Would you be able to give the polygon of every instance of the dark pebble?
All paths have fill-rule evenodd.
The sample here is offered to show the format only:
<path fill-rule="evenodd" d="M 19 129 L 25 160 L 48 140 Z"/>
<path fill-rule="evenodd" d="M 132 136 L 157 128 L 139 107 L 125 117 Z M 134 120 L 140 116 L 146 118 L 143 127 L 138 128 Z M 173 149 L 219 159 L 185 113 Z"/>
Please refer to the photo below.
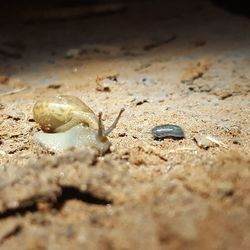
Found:
<path fill-rule="evenodd" d="M 174 139 L 181 139 L 185 137 L 184 132 L 181 127 L 180 127 L 176 125 L 167 124 L 163 125 L 155 126 L 151 131 L 155 139 L 173 138 Z"/>

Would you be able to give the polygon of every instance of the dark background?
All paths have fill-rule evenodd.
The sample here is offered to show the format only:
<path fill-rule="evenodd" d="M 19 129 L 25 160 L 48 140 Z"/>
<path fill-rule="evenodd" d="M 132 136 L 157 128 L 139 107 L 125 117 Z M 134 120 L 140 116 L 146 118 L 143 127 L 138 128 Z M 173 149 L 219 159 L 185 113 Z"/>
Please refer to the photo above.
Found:
<path fill-rule="evenodd" d="M 49 8 L 56 7 L 60 8 L 65 7 L 70 8 L 70 7 L 79 5 L 84 4 L 88 4 L 88 5 L 100 3 L 121 2 L 125 3 L 130 2 L 142 2 L 151 1 L 149 0 L 123 0 L 125 1 L 117 0 L 49 0 L 51 1 L 43 0 L 35 0 L 37 1 L 29 0 L 21 0 L 23 1 L 15 0 L 10 0 L 8 1 L 2 1 L 1 5 L 2 10 L 4 8 L 17 8 L 15 7 L 22 8 L 29 8 L 36 7 L 40 8 L 49 7 Z M 240 0 L 208 0 L 219 6 L 237 14 L 244 15 L 250 17 L 250 1 Z M 171 1 L 165 0 L 164 2 L 166 3 L 174 1 Z M 205 0 L 201 0 L 202 3 Z"/>

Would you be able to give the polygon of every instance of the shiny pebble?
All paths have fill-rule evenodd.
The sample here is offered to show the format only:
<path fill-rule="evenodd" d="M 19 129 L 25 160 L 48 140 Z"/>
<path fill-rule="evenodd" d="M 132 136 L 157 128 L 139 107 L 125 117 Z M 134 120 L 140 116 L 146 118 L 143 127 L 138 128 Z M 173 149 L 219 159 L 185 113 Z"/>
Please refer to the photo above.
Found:
<path fill-rule="evenodd" d="M 151 131 L 155 139 L 173 138 L 174 139 L 181 139 L 185 137 L 184 132 L 180 126 L 170 124 L 167 124 L 163 125 L 155 126 Z"/>

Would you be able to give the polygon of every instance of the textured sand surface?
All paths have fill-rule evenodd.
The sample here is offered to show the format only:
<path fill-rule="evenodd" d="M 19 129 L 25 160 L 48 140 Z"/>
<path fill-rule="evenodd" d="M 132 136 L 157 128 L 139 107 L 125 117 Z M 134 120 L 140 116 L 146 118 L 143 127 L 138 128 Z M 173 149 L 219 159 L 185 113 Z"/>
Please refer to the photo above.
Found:
<path fill-rule="evenodd" d="M 247 17 L 235 15 L 219 8 L 208 1 L 177 1 L 167 4 L 162 1 L 147 2 L 133 2 L 120 6 L 115 5 L 114 13 L 98 15 L 92 9 L 89 15 L 75 18 L 74 13 L 69 13 L 66 20 L 37 15 L 38 19 L 29 18 L 29 11 L 15 23 L 6 12 L 1 18 L 0 49 L 0 249 L 186 249 L 250 249 L 250 69 L 250 23 Z M 51 154 L 33 141 L 32 136 L 39 128 L 32 118 L 32 108 L 36 100 L 42 96 L 59 94 L 76 95 L 97 113 L 102 110 L 104 123 L 108 128 L 122 107 L 126 109 L 117 127 L 109 137 L 112 143 L 111 152 L 101 157 L 91 150 L 84 148 L 68 151 L 62 154 Z M 154 140 L 150 132 L 153 127 L 161 124 L 175 124 L 182 127 L 186 137 L 181 140 L 166 139 L 158 141 Z M 214 139 L 208 142 L 207 135 Z"/>

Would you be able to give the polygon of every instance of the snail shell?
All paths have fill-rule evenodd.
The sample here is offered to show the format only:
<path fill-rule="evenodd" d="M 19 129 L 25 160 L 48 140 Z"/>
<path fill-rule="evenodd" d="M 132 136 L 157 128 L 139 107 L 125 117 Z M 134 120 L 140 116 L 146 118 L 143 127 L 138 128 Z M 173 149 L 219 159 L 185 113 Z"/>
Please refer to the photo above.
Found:
<path fill-rule="evenodd" d="M 33 115 L 34 119 L 40 126 L 43 131 L 51 133 L 56 132 L 63 132 L 79 124 L 90 127 L 94 129 L 98 129 L 98 120 L 96 116 L 92 110 L 84 103 L 78 98 L 74 96 L 64 95 L 59 95 L 61 96 L 46 97 L 36 102 L 33 109 Z"/>

